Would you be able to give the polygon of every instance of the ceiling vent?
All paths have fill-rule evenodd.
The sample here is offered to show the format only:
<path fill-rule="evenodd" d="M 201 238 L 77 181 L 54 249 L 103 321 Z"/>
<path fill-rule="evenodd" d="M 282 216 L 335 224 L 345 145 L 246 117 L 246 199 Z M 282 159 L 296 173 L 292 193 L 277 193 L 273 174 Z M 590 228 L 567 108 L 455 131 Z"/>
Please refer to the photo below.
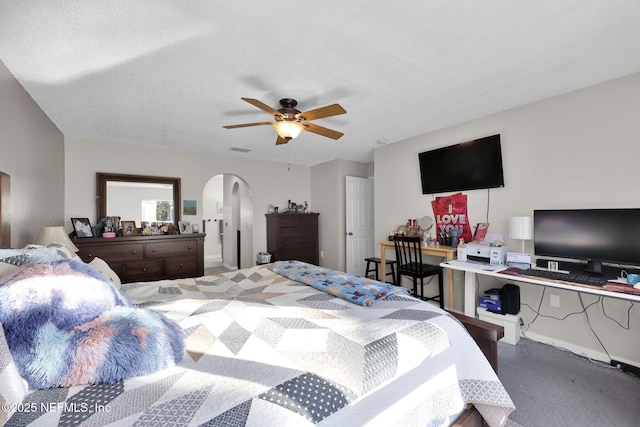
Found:
<path fill-rule="evenodd" d="M 252 151 L 249 149 L 237 147 L 233 147 L 229 149 L 232 151 L 244 153 L 248 153 Z"/>

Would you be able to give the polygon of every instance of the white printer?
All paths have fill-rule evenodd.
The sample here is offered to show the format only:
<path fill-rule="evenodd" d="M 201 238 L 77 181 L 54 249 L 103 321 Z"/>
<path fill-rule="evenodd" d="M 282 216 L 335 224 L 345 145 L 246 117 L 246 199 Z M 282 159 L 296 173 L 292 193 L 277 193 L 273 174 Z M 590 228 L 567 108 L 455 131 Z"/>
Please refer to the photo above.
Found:
<path fill-rule="evenodd" d="M 495 266 L 502 266 L 506 265 L 506 255 L 509 250 L 508 246 L 491 246 L 487 244 L 469 243 L 463 247 L 459 247 L 457 251 L 458 253 L 458 260 L 463 261 L 471 261 L 489 264 Z"/>

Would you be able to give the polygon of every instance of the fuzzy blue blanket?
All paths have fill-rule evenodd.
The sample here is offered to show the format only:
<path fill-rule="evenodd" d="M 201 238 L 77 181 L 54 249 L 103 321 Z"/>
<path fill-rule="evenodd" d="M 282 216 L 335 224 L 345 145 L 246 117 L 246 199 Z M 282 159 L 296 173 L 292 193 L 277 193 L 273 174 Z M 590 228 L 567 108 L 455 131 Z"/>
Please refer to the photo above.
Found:
<path fill-rule="evenodd" d="M 3 278 L 0 284 L 0 319 L 10 351 L 21 375 L 33 388 L 50 388 L 118 381 L 125 378 L 150 373 L 173 365 L 182 359 L 184 347 L 182 330 L 176 323 L 157 313 L 133 307 L 128 297 L 117 289 L 95 269 L 79 261 L 71 260 L 59 260 L 48 263 L 28 265 L 11 275 Z"/>

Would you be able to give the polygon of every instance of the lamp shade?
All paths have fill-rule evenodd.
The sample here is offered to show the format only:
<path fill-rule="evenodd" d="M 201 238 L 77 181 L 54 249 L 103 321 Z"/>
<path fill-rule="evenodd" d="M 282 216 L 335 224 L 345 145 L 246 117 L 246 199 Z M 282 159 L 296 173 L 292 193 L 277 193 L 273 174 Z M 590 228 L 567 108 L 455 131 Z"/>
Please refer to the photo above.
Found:
<path fill-rule="evenodd" d="M 43 246 L 47 246 L 53 243 L 59 243 L 63 245 L 68 249 L 73 252 L 78 252 L 79 250 L 73 243 L 67 234 L 62 226 L 50 226 L 48 227 L 43 227 L 40 232 L 37 238 L 35 244 Z"/>
<path fill-rule="evenodd" d="M 296 138 L 303 131 L 304 127 L 301 123 L 289 121 L 281 121 L 273 123 L 273 126 L 280 137 L 287 140 Z"/>
<path fill-rule="evenodd" d="M 516 217 L 511 217 L 509 223 L 509 237 L 513 239 L 529 240 L 533 239 L 534 235 L 533 230 L 533 218 L 528 216 L 518 216 Z"/>

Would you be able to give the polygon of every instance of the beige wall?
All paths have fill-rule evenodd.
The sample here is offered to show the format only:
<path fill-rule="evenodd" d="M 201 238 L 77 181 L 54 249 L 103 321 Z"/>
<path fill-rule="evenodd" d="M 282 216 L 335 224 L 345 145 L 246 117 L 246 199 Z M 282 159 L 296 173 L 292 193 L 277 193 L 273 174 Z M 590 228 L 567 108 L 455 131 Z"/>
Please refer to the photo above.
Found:
<path fill-rule="evenodd" d="M 4 65 L 0 61 L 0 170 L 11 176 L 11 195 L 10 206 L 11 228 L 11 247 L 21 247 L 34 241 L 41 227 L 52 224 L 61 225 L 68 219 L 64 216 L 64 142 L 63 135 L 26 92 Z"/>
<path fill-rule="evenodd" d="M 66 168 L 65 191 L 66 196 L 65 211 L 65 218 L 76 217 L 89 217 L 93 223 L 96 219 L 95 194 L 96 196 L 95 172 L 127 173 L 142 175 L 155 175 L 181 178 L 183 200 L 196 200 L 198 205 L 198 215 L 184 218 L 194 223 L 202 220 L 202 199 L 206 184 L 214 176 L 227 173 L 236 175 L 246 183 L 253 199 L 253 223 L 249 232 L 253 237 L 252 258 L 255 262 L 255 253 L 266 250 L 266 220 L 264 215 L 267 211 L 268 204 L 286 206 L 287 200 L 310 200 L 310 171 L 308 167 L 294 166 L 288 168 L 286 164 L 248 160 L 240 158 L 215 156 L 202 153 L 165 149 L 151 149 L 146 146 L 88 139 L 70 136 L 65 136 L 65 156 Z"/>
<path fill-rule="evenodd" d="M 375 189 L 376 239 L 381 241 L 393 227 L 409 219 L 433 214 L 430 203 L 434 196 L 421 194 L 418 153 L 426 150 L 497 133 L 501 134 L 506 187 L 500 189 L 467 191 L 470 224 L 489 221 L 490 231 L 503 233 L 512 247 L 521 248 L 521 242 L 508 240 L 508 217 L 520 215 L 532 215 L 534 209 L 620 207 L 640 207 L 640 193 L 636 159 L 640 158 L 640 119 L 640 73 L 510 110 L 446 129 L 416 137 L 375 150 Z M 591 325 L 611 356 L 640 366 L 640 347 L 637 339 L 640 328 L 640 304 L 634 304 L 627 316 L 628 302 L 606 297 L 603 304 L 596 304 L 587 310 Z M 582 351 L 595 357 L 605 353 L 588 325 L 584 314 L 576 314 L 562 320 L 539 316 L 529 328 L 527 335 Z M 561 318 L 572 312 L 579 313 L 598 298 L 573 292 L 548 289 L 538 286 L 520 284 L 523 306 L 521 311 L 526 325 L 531 322 L 539 305 L 541 314 Z M 461 273 L 456 273 L 455 309 L 462 310 L 463 283 Z M 560 296 L 560 309 L 549 306 L 550 293 Z M 499 286 L 494 280 L 481 280 L 480 290 Z M 631 326 L 628 331 L 603 315 L 603 310 L 611 317 L 626 326 L 629 321 Z M 526 252 L 533 252 L 532 242 L 526 242 Z"/>
<path fill-rule="evenodd" d="M 312 210 L 320 213 L 319 220 L 319 241 L 321 254 L 320 265 L 341 271 L 346 271 L 346 220 L 345 216 L 346 202 L 346 176 L 352 176 L 365 178 L 373 175 L 373 165 L 343 160 L 335 160 L 311 167 L 311 194 L 313 199 Z"/>

